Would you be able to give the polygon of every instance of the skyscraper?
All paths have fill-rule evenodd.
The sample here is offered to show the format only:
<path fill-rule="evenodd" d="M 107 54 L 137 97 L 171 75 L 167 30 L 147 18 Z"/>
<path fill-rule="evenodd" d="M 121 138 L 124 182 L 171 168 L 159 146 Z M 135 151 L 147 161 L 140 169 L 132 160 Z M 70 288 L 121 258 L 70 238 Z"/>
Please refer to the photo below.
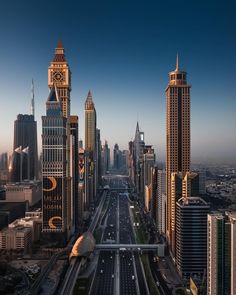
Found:
<path fill-rule="evenodd" d="M 70 103 L 71 81 L 71 74 L 70 69 L 65 57 L 64 47 L 63 46 L 61 40 L 59 40 L 57 46 L 55 50 L 55 54 L 53 60 L 50 64 L 50 65 L 48 69 L 48 85 L 49 89 L 52 89 L 54 85 L 56 85 L 59 99 L 61 100 L 62 104 L 63 116 L 67 118 L 69 117 L 70 113 Z"/>
<path fill-rule="evenodd" d="M 67 193 L 66 191 L 67 199 L 67 216 L 68 236 L 72 233 L 74 228 L 73 223 L 74 217 L 72 213 L 73 211 L 73 201 L 72 190 L 73 192 L 71 177 L 71 171 L 73 163 L 71 165 L 72 157 L 71 153 L 73 153 L 72 149 L 72 145 L 71 141 L 73 136 L 72 136 L 70 128 L 70 103 L 71 81 L 71 74 L 70 69 L 65 57 L 65 52 L 61 40 L 59 40 L 57 45 L 53 59 L 48 68 L 48 86 L 50 91 L 54 87 L 56 87 L 58 97 L 62 105 L 62 109 L 63 115 L 66 119 L 66 163 Z"/>
<path fill-rule="evenodd" d="M 236 294 L 236 212 L 225 212 L 225 214 L 219 212 L 208 214 L 208 230 L 207 253 L 208 258 L 207 261 L 207 295 L 232 295 Z"/>
<path fill-rule="evenodd" d="M 166 129 L 166 175 L 167 179 L 166 183 L 167 187 L 167 229 L 166 233 L 168 242 L 171 248 L 172 252 L 174 252 L 175 238 L 175 199 L 172 198 L 171 191 L 171 173 L 176 172 L 182 172 L 184 176 L 186 172 L 190 171 L 190 90 L 191 86 L 187 84 L 186 78 L 187 74 L 179 68 L 178 56 L 177 55 L 176 65 L 176 69 L 169 73 L 169 82 L 166 90 L 167 106 Z"/>
<path fill-rule="evenodd" d="M 92 97 L 91 91 L 89 90 L 85 103 L 85 150 L 88 151 L 94 152 L 95 151 L 96 143 L 96 111 L 94 103 Z"/>
<path fill-rule="evenodd" d="M 67 217 L 68 211 L 67 186 L 66 167 L 67 119 L 63 116 L 62 109 L 62 105 L 58 95 L 56 87 L 52 87 L 46 103 L 46 116 L 42 116 L 42 149 L 43 153 L 42 162 L 43 192 L 42 205 L 43 217 L 42 232 L 49 235 L 50 239 L 61 240 L 66 239 L 66 236 L 68 224 Z"/>
<path fill-rule="evenodd" d="M 42 168 L 43 184 L 43 233 L 65 233 L 64 237 L 60 236 L 60 238 L 68 239 L 70 235 L 74 230 L 75 226 L 75 219 L 76 195 L 79 187 L 75 184 L 78 182 L 78 157 L 75 156 L 78 154 L 78 118 L 70 115 L 71 72 L 65 57 L 63 45 L 59 39 L 53 60 L 50 64 L 48 70 L 48 85 L 50 92 L 46 105 L 47 107 L 46 116 L 42 116 L 43 130 L 42 134 L 43 146 Z"/>
<path fill-rule="evenodd" d="M 121 150 L 120 152 L 119 147 L 117 143 L 114 145 L 113 154 L 113 167 L 115 170 L 119 170 L 121 165 Z"/>
<path fill-rule="evenodd" d="M 85 103 L 85 157 L 87 157 L 88 163 L 88 165 L 85 165 L 85 194 L 89 194 L 85 197 L 88 201 L 89 199 L 89 204 L 93 203 L 94 201 L 95 196 L 96 192 L 96 171 L 97 167 L 96 158 L 97 153 L 96 152 L 96 111 L 95 106 L 93 102 L 91 91 L 89 90 Z"/>
<path fill-rule="evenodd" d="M 166 232 L 166 171 L 164 170 L 158 170 L 158 174 L 157 176 L 158 180 L 157 187 L 157 225 L 158 231 L 165 234 Z"/>
<path fill-rule="evenodd" d="M 102 153 L 101 140 L 100 129 L 97 128 L 96 131 L 96 188 L 101 183 L 102 177 L 102 166 L 101 151 Z"/>
<path fill-rule="evenodd" d="M 110 169 L 110 149 L 109 149 L 107 141 L 105 139 L 105 143 L 102 147 L 102 159 L 103 165 L 102 163 L 103 171 L 104 176 Z"/>
<path fill-rule="evenodd" d="M 37 123 L 34 119 L 34 115 L 22 114 L 18 114 L 17 119 L 14 123 L 14 138 L 13 151 L 12 174 L 11 179 L 13 182 L 22 180 L 27 179 L 33 180 L 38 178 L 38 161 L 37 138 Z M 21 168 L 19 162 L 15 159 L 19 157 L 19 153 L 15 151 L 21 147 L 21 151 L 28 149 L 27 156 L 28 162 L 27 167 L 29 170 L 24 177 L 20 180 L 20 172 Z M 25 158 L 25 153 L 20 156 Z"/>
<path fill-rule="evenodd" d="M 141 182 L 141 164 L 143 160 L 143 155 L 145 143 L 144 140 L 144 132 L 141 132 L 139 128 L 139 123 L 137 122 L 136 128 L 134 141 L 133 144 L 133 154 L 134 174 L 134 178 L 135 186 L 137 190 L 137 193 L 143 196 L 144 192 L 144 188 Z"/>
<path fill-rule="evenodd" d="M 154 150 L 151 145 L 145 145 L 143 153 L 143 158 L 141 164 L 141 189 L 144 193 L 143 197 L 143 201 L 147 210 L 151 209 L 152 191 L 151 187 L 152 179 L 152 168 L 154 167 L 155 163 L 155 155 Z"/>
<path fill-rule="evenodd" d="M 209 205 L 202 199 L 198 197 L 191 197 L 185 198 L 183 197 L 176 202 L 176 261 L 177 269 L 181 277 L 188 279 L 192 276 L 197 276 L 201 278 L 206 274 L 207 264 L 207 215 L 209 212 Z"/>
<path fill-rule="evenodd" d="M 81 216 L 78 215 L 80 211 L 79 210 L 79 192 L 78 188 L 79 180 L 79 156 L 78 139 L 79 131 L 78 120 L 78 116 L 70 116 L 69 118 L 70 130 L 70 166 L 71 188 L 71 211 L 72 229 L 78 231 L 79 224 L 79 220 L 81 220 Z"/>

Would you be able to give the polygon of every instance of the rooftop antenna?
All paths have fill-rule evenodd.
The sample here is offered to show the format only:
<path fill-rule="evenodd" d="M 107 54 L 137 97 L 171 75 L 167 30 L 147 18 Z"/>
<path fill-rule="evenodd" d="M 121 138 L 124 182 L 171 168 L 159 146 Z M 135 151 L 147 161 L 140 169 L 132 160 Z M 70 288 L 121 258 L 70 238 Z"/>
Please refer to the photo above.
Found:
<path fill-rule="evenodd" d="M 177 52 L 176 61 L 176 71 L 180 70 L 179 69 L 179 57 Z"/>
<path fill-rule="evenodd" d="M 32 96 L 31 97 L 31 113 L 33 116 L 34 118 L 35 116 L 35 108 L 34 93 L 34 82 L 32 78 L 31 92 Z"/>

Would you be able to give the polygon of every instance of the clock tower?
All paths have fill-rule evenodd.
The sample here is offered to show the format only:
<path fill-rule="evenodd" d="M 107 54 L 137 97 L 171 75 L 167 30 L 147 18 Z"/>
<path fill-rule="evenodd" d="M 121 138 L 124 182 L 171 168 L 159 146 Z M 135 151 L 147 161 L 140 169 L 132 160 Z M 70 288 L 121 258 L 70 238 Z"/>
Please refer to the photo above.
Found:
<path fill-rule="evenodd" d="M 57 46 L 55 50 L 55 55 L 48 69 L 48 86 L 51 91 L 52 88 L 54 84 L 56 86 L 59 98 L 62 103 L 63 116 L 67 118 L 69 118 L 70 114 L 70 102 L 71 80 L 71 74 L 69 66 L 65 58 L 64 49 L 61 40 L 59 40 Z"/>

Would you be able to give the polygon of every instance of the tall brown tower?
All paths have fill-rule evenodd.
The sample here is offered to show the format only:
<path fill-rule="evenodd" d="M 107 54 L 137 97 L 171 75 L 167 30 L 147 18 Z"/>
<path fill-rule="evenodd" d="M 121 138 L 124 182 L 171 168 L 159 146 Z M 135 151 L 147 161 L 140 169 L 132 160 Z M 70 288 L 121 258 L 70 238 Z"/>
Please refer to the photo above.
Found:
<path fill-rule="evenodd" d="M 67 118 L 69 118 L 70 112 L 70 103 L 71 81 L 71 74 L 69 66 L 65 58 L 64 49 L 64 48 L 60 39 L 55 50 L 55 54 L 53 60 L 50 64 L 49 68 L 48 69 L 48 87 L 51 89 L 55 84 L 57 88 L 58 95 L 62 103 L 63 116 Z"/>
<path fill-rule="evenodd" d="M 167 230 L 166 234 L 172 253 L 175 254 L 175 210 L 176 198 L 171 195 L 171 173 L 176 172 L 182 172 L 184 176 L 186 172 L 190 171 L 190 90 L 191 86 L 187 84 L 186 76 L 186 72 L 179 69 L 178 55 L 177 54 L 176 69 L 169 73 L 169 83 L 166 89 L 167 106 L 166 129 L 166 174 L 167 208 Z"/>
<path fill-rule="evenodd" d="M 54 57 L 50 64 L 48 68 L 48 86 L 50 90 L 55 87 L 57 90 L 58 99 L 62 105 L 62 110 L 63 116 L 66 121 L 66 184 L 66 199 L 67 221 L 67 239 L 73 230 L 73 218 L 72 214 L 73 210 L 73 181 L 74 181 L 71 177 L 72 162 L 71 161 L 71 155 L 73 155 L 72 146 L 72 137 L 70 133 L 70 103 L 71 81 L 71 74 L 70 69 L 65 57 L 64 48 L 61 40 L 59 40 L 55 51 Z"/>

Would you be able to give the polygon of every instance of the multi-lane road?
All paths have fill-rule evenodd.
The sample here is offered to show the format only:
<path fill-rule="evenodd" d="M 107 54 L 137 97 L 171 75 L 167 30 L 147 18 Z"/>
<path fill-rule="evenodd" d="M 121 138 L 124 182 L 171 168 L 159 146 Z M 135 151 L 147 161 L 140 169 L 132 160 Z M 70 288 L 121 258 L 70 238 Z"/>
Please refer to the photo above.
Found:
<path fill-rule="evenodd" d="M 125 248 L 112 251 L 100 251 L 98 262 L 90 294 L 93 295 L 105 295 L 114 294 L 131 295 L 148 294 L 147 288 L 145 283 L 145 279 L 141 265 L 138 253 Z M 121 180 L 114 179 L 113 184 L 118 190 L 111 188 L 109 205 L 105 219 L 105 227 L 102 238 L 102 243 L 133 244 L 135 244 L 135 239 L 129 214 L 129 208 L 128 195 L 124 193 L 120 193 L 120 188 L 124 188 L 124 185 Z"/>
<path fill-rule="evenodd" d="M 136 244 L 133 225 L 131 221 L 129 206 L 130 206 L 128 193 L 124 193 L 127 187 L 124 180 L 114 177 L 109 180 L 110 190 L 103 196 L 89 229 L 93 232 L 97 225 L 103 207 L 105 203 L 105 199 L 109 198 L 108 206 L 105 212 L 100 225 L 103 229 L 101 239 L 101 244 L 119 244 L 119 249 L 107 250 L 104 249 L 99 251 L 99 255 L 89 293 L 91 295 L 149 295 L 149 290 L 140 257 L 140 253 L 132 249 L 127 245 Z M 75 262 L 69 268 L 64 280 L 62 288 L 60 288 L 60 294 L 72 294 L 74 285 L 78 274 L 81 263 L 78 257 Z M 152 275 L 157 285 L 157 294 L 171 294 L 161 274 L 153 260 L 153 253 L 149 253 L 149 261 Z"/>

